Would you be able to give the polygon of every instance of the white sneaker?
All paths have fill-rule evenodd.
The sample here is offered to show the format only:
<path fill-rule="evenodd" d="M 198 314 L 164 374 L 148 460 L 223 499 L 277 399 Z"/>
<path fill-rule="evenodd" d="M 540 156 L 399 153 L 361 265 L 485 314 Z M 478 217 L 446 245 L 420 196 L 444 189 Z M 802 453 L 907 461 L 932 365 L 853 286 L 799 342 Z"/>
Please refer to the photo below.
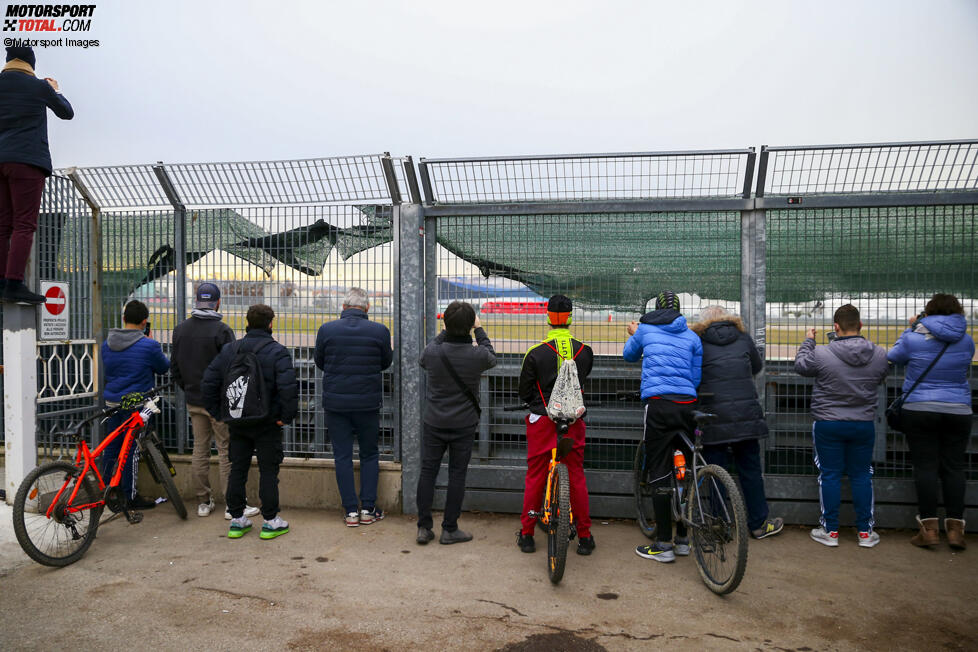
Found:
<path fill-rule="evenodd" d="M 250 506 L 246 504 L 243 514 L 244 517 L 251 517 L 256 516 L 260 513 L 260 509 L 256 507 Z M 231 520 L 232 518 L 230 513 L 226 507 L 225 514 L 225 520 Z"/>
<path fill-rule="evenodd" d="M 880 536 L 875 531 L 872 530 L 858 533 L 858 545 L 861 547 L 865 547 L 870 548 L 876 546 L 880 541 Z"/>
<path fill-rule="evenodd" d="M 810 535 L 812 539 L 820 543 L 829 547 L 836 547 L 839 545 L 838 538 L 838 531 L 827 532 L 822 526 L 811 530 Z"/>
<path fill-rule="evenodd" d="M 197 512 L 198 517 L 207 517 L 215 508 L 215 504 L 212 499 L 207 503 L 202 503 L 198 505 Z"/>
<path fill-rule="evenodd" d="M 345 519 L 345 523 L 347 527 L 358 527 L 360 524 L 360 516 L 357 511 L 353 511 L 346 514 Z"/>

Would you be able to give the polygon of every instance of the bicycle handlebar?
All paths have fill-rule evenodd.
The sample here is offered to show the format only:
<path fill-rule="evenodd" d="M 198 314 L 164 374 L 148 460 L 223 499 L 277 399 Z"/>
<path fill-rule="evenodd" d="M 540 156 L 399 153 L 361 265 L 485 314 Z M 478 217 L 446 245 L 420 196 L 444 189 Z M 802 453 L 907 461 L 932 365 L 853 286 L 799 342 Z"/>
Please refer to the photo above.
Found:
<path fill-rule="evenodd" d="M 106 408 L 87 418 L 74 424 L 71 424 L 63 430 L 51 433 L 55 435 L 60 435 L 76 439 L 80 438 L 83 428 L 96 420 L 101 420 L 115 414 L 124 409 L 128 409 L 135 411 L 136 408 L 125 408 L 121 405 Z M 147 400 L 158 397 L 162 393 L 172 388 L 174 384 L 171 382 L 166 384 L 158 386 L 144 393 L 138 393 L 141 399 L 137 403 L 144 404 Z M 129 397 L 136 398 L 131 393 Z"/>

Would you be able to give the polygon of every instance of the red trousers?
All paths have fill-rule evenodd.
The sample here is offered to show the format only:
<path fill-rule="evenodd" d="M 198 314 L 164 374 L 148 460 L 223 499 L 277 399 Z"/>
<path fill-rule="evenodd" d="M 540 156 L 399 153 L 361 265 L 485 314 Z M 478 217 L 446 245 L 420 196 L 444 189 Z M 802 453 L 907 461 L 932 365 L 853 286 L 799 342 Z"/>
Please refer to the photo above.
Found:
<path fill-rule="evenodd" d="M 19 163 L 0 163 L 0 278 L 22 281 L 38 222 L 38 217 L 46 176 L 43 170 L 31 165 Z"/>
<path fill-rule="evenodd" d="M 535 529 L 536 519 L 529 517 L 528 512 L 532 510 L 537 511 L 542 507 L 545 492 L 548 469 L 551 458 L 551 451 L 556 445 L 557 437 L 555 423 L 547 417 L 542 416 L 533 424 L 526 418 L 526 431 L 528 450 L 523 508 L 521 516 L 521 533 L 532 535 Z M 585 435 L 585 423 L 579 420 L 570 426 L 568 435 L 575 440 L 575 445 L 571 452 L 562 460 L 568 468 L 570 484 L 570 502 L 577 533 L 579 537 L 590 537 L 589 500 L 583 466 L 583 454 Z"/>

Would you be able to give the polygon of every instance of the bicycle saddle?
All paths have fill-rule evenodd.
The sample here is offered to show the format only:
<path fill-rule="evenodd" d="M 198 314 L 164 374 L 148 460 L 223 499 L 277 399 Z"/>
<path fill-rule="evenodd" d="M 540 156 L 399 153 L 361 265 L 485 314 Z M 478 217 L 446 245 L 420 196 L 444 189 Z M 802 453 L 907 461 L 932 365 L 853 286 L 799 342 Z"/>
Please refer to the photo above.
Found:
<path fill-rule="evenodd" d="M 692 417 L 698 425 L 702 425 L 716 421 L 719 417 L 715 414 L 694 410 L 692 413 Z"/>

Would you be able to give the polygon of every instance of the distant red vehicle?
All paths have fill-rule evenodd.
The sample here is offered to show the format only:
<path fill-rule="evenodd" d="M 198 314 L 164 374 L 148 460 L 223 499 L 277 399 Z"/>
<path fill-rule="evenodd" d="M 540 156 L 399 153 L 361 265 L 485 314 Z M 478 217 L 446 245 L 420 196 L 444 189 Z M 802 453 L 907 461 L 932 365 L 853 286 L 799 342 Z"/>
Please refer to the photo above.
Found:
<path fill-rule="evenodd" d="M 537 302 L 515 301 L 487 301 L 482 304 L 480 313 L 487 314 L 546 314 L 547 310 L 547 303 L 544 301 Z"/>

